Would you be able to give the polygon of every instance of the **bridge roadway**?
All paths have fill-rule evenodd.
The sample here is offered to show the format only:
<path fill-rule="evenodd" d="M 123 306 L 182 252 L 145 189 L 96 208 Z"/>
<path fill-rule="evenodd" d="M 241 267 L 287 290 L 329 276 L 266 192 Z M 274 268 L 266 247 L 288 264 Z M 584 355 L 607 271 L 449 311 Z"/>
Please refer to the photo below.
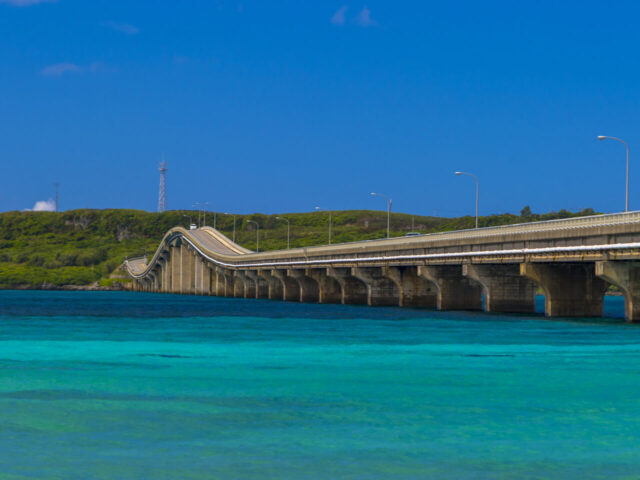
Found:
<path fill-rule="evenodd" d="M 604 293 L 611 284 L 617 286 L 624 296 L 627 321 L 640 321 L 640 212 L 622 213 L 450 232 L 257 253 L 245 249 L 210 227 L 192 230 L 175 227 L 165 235 L 153 258 L 127 259 L 124 264 L 133 281 L 133 289 L 138 291 L 262 298 L 307 302 L 408 306 L 455 310 L 483 309 L 489 312 L 533 312 L 535 292 L 541 287 L 545 296 L 545 312 L 547 316 L 601 316 Z"/>

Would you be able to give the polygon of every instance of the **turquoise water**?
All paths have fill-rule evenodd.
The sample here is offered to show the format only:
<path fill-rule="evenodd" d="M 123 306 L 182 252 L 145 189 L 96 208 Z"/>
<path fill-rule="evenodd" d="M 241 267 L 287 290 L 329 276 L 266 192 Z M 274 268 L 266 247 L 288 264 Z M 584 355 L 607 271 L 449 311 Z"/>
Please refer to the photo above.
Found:
<path fill-rule="evenodd" d="M 542 317 L 346 306 L 308 305 L 267 301 L 108 292 L 24 292 L 0 291 L 0 479 L 419 479 L 639 479 L 640 470 L 640 328 L 622 323 L 622 298 L 606 298 L 607 320 L 548 321 Z"/>

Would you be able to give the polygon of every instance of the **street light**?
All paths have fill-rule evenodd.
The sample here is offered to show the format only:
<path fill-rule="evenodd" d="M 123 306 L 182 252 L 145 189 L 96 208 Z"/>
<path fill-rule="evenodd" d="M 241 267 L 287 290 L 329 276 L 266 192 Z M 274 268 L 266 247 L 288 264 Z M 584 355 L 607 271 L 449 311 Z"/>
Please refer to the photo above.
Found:
<path fill-rule="evenodd" d="M 192 219 L 193 218 L 189 215 L 187 215 L 183 214 L 183 217 L 189 218 L 189 229 L 191 229 L 191 225 L 193 224 Z"/>
<path fill-rule="evenodd" d="M 475 223 L 475 227 L 477 230 L 478 226 L 478 211 L 479 189 L 479 183 L 478 178 L 474 175 L 470 173 L 457 171 L 456 170 L 455 175 L 464 175 L 472 177 L 475 180 L 476 184 L 476 205 L 475 218 L 476 216 Z"/>
<path fill-rule="evenodd" d="M 278 217 L 277 215 L 276 220 L 283 220 L 287 222 L 287 249 L 290 249 L 290 224 L 289 219 L 288 219 L 285 217 Z"/>
<path fill-rule="evenodd" d="M 228 215 L 232 215 L 233 217 L 233 241 L 235 244 L 236 230 L 236 215 L 234 214 L 226 213 L 226 212 L 223 214 Z"/>
<path fill-rule="evenodd" d="M 198 226 L 200 226 L 201 213 L 200 208 L 197 208 L 200 206 L 200 202 L 196 202 L 192 204 L 192 208 L 195 208 L 198 213 Z"/>
<path fill-rule="evenodd" d="M 206 206 L 207 206 L 211 203 L 207 202 L 205 202 L 203 208 L 203 226 L 206 226 Z"/>
<path fill-rule="evenodd" d="M 625 212 L 629 212 L 629 148 L 626 142 L 621 139 L 616 137 L 606 136 L 597 136 L 598 140 L 602 140 L 609 139 L 615 140 L 621 143 L 625 146 L 626 150 L 626 186 L 625 207 Z"/>
<path fill-rule="evenodd" d="M 259 224 L 255 221 L 251 220 L 247 220 L 247 223 L 252 223 L 256 225 L 256 252 L 259 252 Z"/>
<path fill-rule="evenodd" d="M 386 199 L 387 201 L 387 238 L 390 238 L 390 215 L 392 204 L 392 199 L 383 194 L 372 192 L 369 194 L 372 196 L 378 196 Z"/>
<path fill-rule="evenodd" d="M 331 245 L 332 233 L 332 215 L 331 211 L 329 211 L 318 206 L 316 206 L 315 209 L 317 211 L 327 211 L 329 215 L 329 223 L 328 240 L 328 244 Z"/>

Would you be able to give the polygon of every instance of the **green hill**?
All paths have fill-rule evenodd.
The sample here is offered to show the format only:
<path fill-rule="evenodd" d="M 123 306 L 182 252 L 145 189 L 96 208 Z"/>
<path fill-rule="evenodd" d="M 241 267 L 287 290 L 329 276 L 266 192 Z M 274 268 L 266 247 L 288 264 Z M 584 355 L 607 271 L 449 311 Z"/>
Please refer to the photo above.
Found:
<path fill-rule="evenodd" d="M 188 226 L 190 216 L 196 223 L 200 213 L 191 211 L 174 211 L 156 213 L 134 210 L 92 210 L 85 209 L 60 212 L 6 212 L 0 214 L 0 288 L 75 285 L 86 285 L 99 281 L 104 285 L 109 283 L 108 277 L 122 262 L 125 257 L 153 253 L 166 231 L 177 225 Z M 386 211 L 332 211 L 333 236 L 332 243 L 348 242 L 367 239 L 383 238 L 386 234 Z M 256 237 L 255 226 L 247 220 L 256 221 L 260 226 L 260 251 L 286 248 L 287 223 L 276 219 L 277 215 L 252 214 L 235 216 L 237 242 L 247 248 L 254 250 Z M 443 218 L 394 213 L 391 219 L 391 236 L 401 236 L 410 231 L 425 233 L 473 228 L 474 217 Z M 323 212 L 280 214 L 290 220 L 291 227 L 291 247 L 327 244 L 328 212 Z M 480 217 L 480 226 L 491 226 L 594 214 L 591 208 L 578 213 L 571 213 L 563 210 L 542 215 L 532 214 L 526 206 L 519 215 L 506 214 Z M 233 238 L 233 215 L 217 215 L 215 219 L 217 228 Z M 213 226 L 214 214 L 208 212 L 205 224 Z"/>

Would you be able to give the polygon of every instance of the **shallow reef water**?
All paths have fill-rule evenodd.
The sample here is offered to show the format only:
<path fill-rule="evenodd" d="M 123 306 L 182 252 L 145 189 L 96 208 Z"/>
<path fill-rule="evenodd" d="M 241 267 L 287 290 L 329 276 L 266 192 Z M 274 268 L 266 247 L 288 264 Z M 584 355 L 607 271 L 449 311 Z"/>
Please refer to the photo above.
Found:
<path fill-rule="evenodd" d="M 494 315 L 477 312 L 438 312 L 429 310 L 287 303 L 275 301 L 116 292 L 1 291 L 0 296 L 0 480 L 11 479 L 417 479 L 474 480 L 487 479 L 640 479 L 640 326 L 624 324 L 622 297 L 606 297 L 604 319 L 547 319 L 540 315 Z"/>

